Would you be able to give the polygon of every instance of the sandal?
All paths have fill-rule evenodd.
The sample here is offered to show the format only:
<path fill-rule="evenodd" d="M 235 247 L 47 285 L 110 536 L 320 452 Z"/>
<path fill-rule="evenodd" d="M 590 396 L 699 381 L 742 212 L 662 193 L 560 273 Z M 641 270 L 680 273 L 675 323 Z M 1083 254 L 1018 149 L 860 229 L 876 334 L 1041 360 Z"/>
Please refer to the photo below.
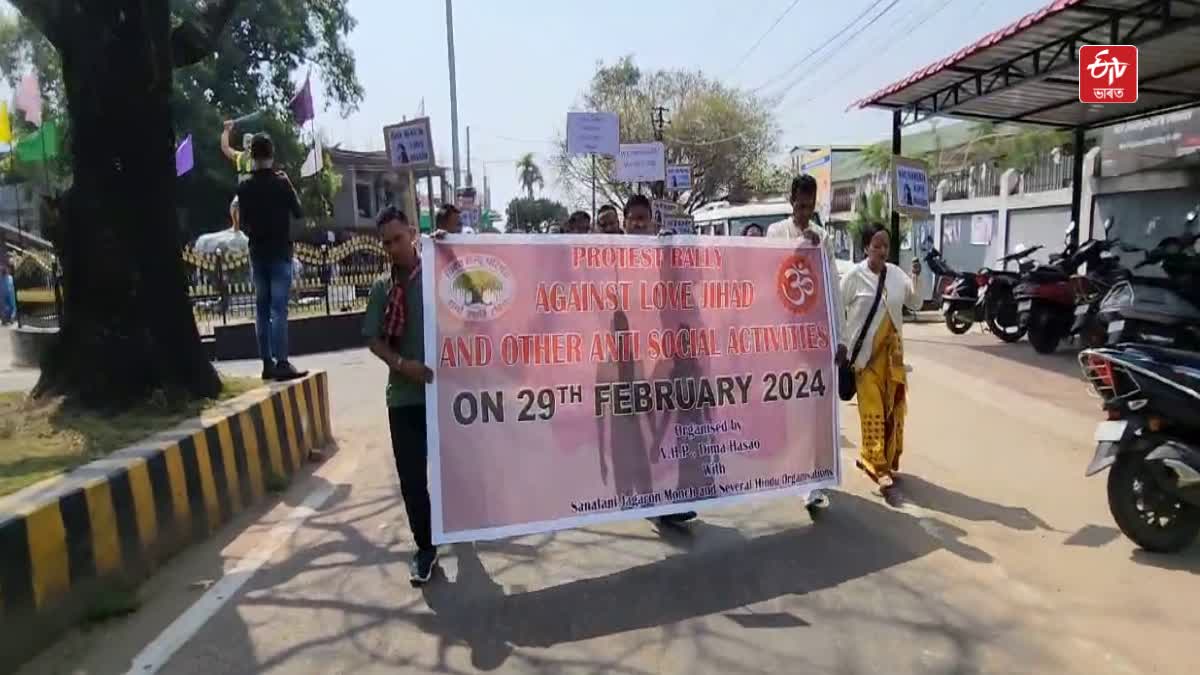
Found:
<path fill-rule="evenodd" d="M 874 483 L 878 484 L 880 479 L 861 459 L 855 459 L 855 467 L 862 472 Z"/>

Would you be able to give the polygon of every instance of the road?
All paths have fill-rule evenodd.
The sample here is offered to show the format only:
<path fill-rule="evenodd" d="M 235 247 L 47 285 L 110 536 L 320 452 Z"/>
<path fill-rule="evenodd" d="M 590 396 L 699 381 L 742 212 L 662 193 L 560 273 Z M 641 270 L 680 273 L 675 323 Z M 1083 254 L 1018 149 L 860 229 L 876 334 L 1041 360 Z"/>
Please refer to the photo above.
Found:
<path fill-rule="evenodd" d="M 310 357 L 302 365 L 330 368 L 337 450 L 312 476 L 293 486 L 278 502 L 244 514 L 215 539 L 177 558 L 145 586 L 139 612 L 69 636 L 22 673 L 124 673 L 152 641 L 178 640 L 182 645 L 168 661 L 150 659 L 164 673 L 588 673 L 1193 673 L 1182 646 L 1195 637 L 1200 596 L 1200 547 L 1170 558 L 1140 553 L 1114 529 L 1105 500 L 1103 477 L 1084 479 L 1097 413 L 1069 354 L 1038 358 L 1027 344 L 1006 345 L 978 332 L 953 337 L 940 325 L 907 325 L 911 394 L 901 501 L 889 506 L 858 473 L 849 470 L 828 511 L 814 524 L 796 499 L 775 499 L 705 513 L 689 534 L 659 532 L 644 520 L 447 549 L 437 582 L 416 590 L 406 582 L 410 543 L 389 450 L 381 398 L 383 371 L 362 351 Z M 843 455 L 850 460 L 858 438 L 856 410 L 843 408 Z M 163 630 L 192 605 L 195 631 Z"/>

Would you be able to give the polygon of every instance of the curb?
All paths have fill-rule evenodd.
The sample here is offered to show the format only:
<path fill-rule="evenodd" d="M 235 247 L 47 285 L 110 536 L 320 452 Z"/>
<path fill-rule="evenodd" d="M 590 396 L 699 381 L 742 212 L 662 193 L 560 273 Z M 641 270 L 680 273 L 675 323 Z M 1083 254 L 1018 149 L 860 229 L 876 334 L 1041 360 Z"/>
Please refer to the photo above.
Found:
<path fill-rule="evenodd" d="M 223 403 L 173 429 L 0 500 L 0 664 L 20 664 L 86 614 L 96 592 L 107 585 L 131 587 L 188 544 L 205 539 L 238 512 L 264 497 L 274 479 L 289 479 L 302 466 L 310 450 L 322 448 L 332 440 L 327 373 L 318 371 L 293 382 L 265 386 Z"/>

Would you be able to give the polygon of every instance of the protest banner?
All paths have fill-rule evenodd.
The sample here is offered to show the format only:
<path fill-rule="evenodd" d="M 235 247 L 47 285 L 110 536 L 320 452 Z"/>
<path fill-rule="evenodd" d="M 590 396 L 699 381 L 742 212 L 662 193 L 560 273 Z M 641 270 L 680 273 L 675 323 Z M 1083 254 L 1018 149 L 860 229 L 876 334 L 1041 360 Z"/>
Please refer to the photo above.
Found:
<path fill-rule="evenodd" d="M 770 239 L 729 238 L 718 245 L 697 237 L 625 237 L 618 243 L 602 236 L 454 235 L 422 246 L 426 360 L 436 375 L 426 390 L 434 542 L 443 543 L 498 538 L 726 505 L 763 495 L 801 494 L 839 482 L 837 390 L 830 325 L 829 274 L 819 249 Z"/>
<path fill-rule="evenodd" d="M 597 112 L 569 112 L 567 118 L 567 152 L 572 155 L 585 154 L 594 154 L 610 156 L 617 156 L 619 141 L 619 119 L 617 113 Z"/>
<path fill-rule="evenodd" d="M 663 143 L 659 142 L 621 144 L 616 160 L 615 176 L 616 180 L 630 183 L 663 181 L 665 174 L 665 151 Z"/>

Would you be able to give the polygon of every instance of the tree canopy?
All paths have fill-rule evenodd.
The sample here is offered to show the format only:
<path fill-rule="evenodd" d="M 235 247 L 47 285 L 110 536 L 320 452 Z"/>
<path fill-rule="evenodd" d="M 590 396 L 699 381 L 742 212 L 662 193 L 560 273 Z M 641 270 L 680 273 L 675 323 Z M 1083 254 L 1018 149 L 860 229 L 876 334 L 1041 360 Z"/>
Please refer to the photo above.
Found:
<path fill-rule="evenodd" d="M 772 173 L 768 160 L 778 147 L 778 129 L 771 109 L 758 96 L 723 84 L 698 71 L 678 70 L 641 71 L 628 55 L 611 65 L 599 64 L 587 89 L 581 96 L 578 107 L 584 110 L 616 112 L 620 119 L 620 138 L 623 143 L 655 141 L 654 107 L 666 106 L 670 120 L 663 133 L 667 164 L 686 164 L 692 166 L 693 190 L 681 194 L 678 201 L 688 213 L 709 202 L 755 191 L 755 187 L 771 183 L 762 179 Z M 567 154 L 565 138 L 561 138 L 554 162 L 562 186 L 573 201 L 589 201 L 592 182 L 591 158 Z M 601 157 L 597 162 L 597 191 L 601 200 L 622 205 L 636 188 L 614 180 L 614 161 Z"/>
<path fill-rule="evenodd" d="M 324 173 L 300 180 L 298 171 L 307 153 L 286 105 L 297 90 L 290 77 L 304 66 L 310 64 L 324 86 L 325 100 L 343 114 L 354 111 L 365 93 L 355 73 L 355 59 L 345 39 L 356 24 L 348 9 L 348 0 L 261 0 L 239 3 L 218 41 L 215 56 L 176 69 L 171 107 L 176 134 L 180 139 L 192 133 L 195 168 L 178 182 L 177 196 L 185 233 L 190 236 L 222 228 L 228 220 L 228 206 L 237 183 L 233 165 L 221 155 L 219 140 L 223 120 L 263 110 L 266 114 L 248 130 L 269 132 L 275 142 L 278 164 L 290 173 L 306 206 L 318 210 L 306 211 L 315 222 L 331 214 L 326 196 L 336 180 L 327 162 Z M 70 133 L 64 114 L 65 95 L 58 51 L 25 15 L 0 15 L 0 69 L 11 86 L 32 69 L 38 73 L 45 97 L 47 117 L 56 120 L 65 131 L 67 151 L 50 165 L 59 188 L 69 182 Z M 173 22 L 180 26 L 197 15 L 202 5 L 184 0 L 170 0 Z M 233 145 L 240 146 L 240 127 Z"/>
<path fill-rule="evenodd" d="M 544 186 L 544 177 L 540 168 L 535 162 L 533 153 L 526 153 L 516 162 L 516 167 L 519 183 L 529 199 L 533 198 L 534 187 L 537 187 L 540 191 Z"/>
<path fill-rule="evenodd" d="M 568 213 L 567 208 L 557 201 L 543 198 L 519 197 L 510 201 L 506 210 L 506 219 L 509 230 L 520 228 L 527 228 L 534 231 L 545 232 L 553 225 L 566 220 Z"/>

